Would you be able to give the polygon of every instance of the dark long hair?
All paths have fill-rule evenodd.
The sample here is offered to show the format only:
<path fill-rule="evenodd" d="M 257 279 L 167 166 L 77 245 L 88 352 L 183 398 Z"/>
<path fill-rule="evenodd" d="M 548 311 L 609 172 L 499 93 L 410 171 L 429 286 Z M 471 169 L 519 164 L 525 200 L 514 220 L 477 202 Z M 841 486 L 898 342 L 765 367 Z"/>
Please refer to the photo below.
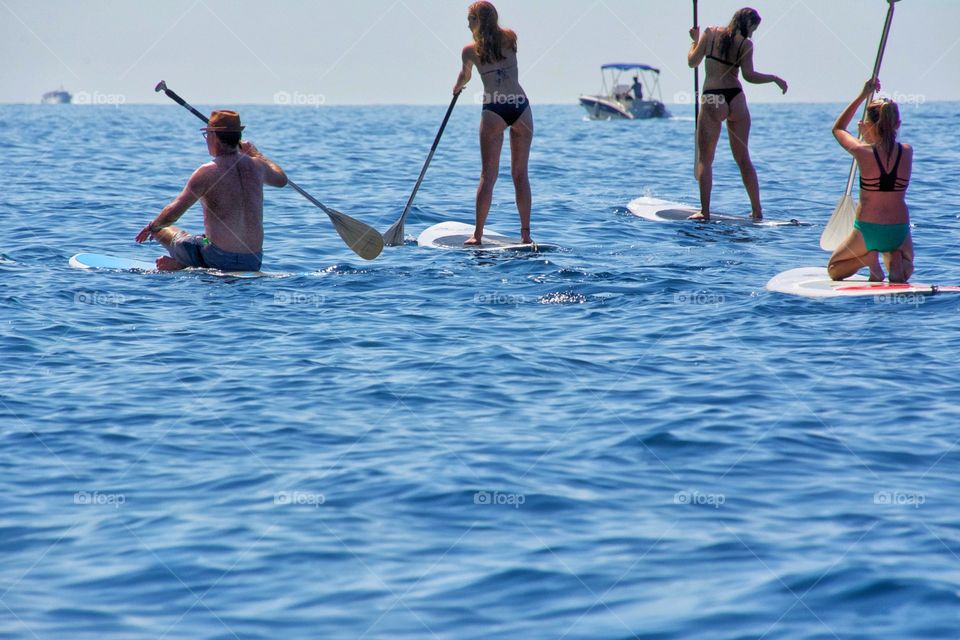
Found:
<path fill-rule="evenodd" d="M 469 5 L 468 16 L 476 18 L 476 26 L 473 31 L 473 35 L 476 51 L 481 63 L 486 64 L 494 63 L 504 59 L 503 48 L 507 47 L 516 53 L 517 47 L 517 38 L 515 33 L 508 29 L 501 29 L 498 23 L 498 12 L 492 3 L 482 0 Z"/>
<path fill-rule="evenodd" d="M 720 43 L 720 56 L 724 59 L 728 59 L 729 51 L 733 43 L 735 35 L 738 34 L 747 39 L 750 28 L 759 24 L 761 20 L 759 13 L 754 9 L 749 7 L 745 7 L 735 12 L 731 21 L 721 36 Z"/>
<path fill-rule="evenodd" d="M 866 111 L 866 119 L 874 125 L 882 148 L 889 153 L 896 142 L 898 128 L 900 124 L 900 115 L 898 105 L 890 99 L 877 99 L 870 103 Z"/>

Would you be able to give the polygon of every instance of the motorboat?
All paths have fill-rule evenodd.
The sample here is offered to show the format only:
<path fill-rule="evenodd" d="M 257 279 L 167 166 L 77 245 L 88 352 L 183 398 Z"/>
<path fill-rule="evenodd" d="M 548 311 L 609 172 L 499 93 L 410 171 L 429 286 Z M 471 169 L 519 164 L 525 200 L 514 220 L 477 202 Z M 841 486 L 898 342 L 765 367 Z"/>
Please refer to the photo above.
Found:
<path fill-rule="evenodd" d="M 662 101 L 660 86 L 660 70 L 649 65 L 637 63 L 609 63 L 601 66 L 603 85 L 600 95 L 580 95 L 579 102 L 587 112 L 589 118 L 594 120 L 666 118 L 670 115 Z M 628 79 L 632 75 L 631 84 L 621 82 L 626 75 Z"/>
<path fill-rule="evenodd" d="M 59 90 L 51 91 L 44 93 L 41 99 L 41 104 L 70 104 L 72 100 L 72 95 L 61 87 Z"/>

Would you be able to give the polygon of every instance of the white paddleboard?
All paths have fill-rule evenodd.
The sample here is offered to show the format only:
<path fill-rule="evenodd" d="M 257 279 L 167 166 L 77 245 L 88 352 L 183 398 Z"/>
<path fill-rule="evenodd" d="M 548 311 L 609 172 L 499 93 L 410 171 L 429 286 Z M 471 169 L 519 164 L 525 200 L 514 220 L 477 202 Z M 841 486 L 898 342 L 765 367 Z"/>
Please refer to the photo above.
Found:
<path fill-rule="evenodd" d="M 825 267 L 803 267 L 782 272 L 771 279 L 765 287 L 768 291 L 812 298 L 907 295 L 929 295 L 946 292 L 960 292 L 960 286 L 940 286 L 927 284 L 909 283 L 869 282 L 865 276 L 857 275 L 842 281 L 831 280 Z"/>
<path fill-rule="evenodd" d="M 83 269 L 96 269 L 137 272 L 158 272 L 155 263 L 141 260 L 100 254 L 86 253 L 81 253 L 73 256 L 68 260 L 71 267 Z M 266 277 L 284 275 L 259 271 L 255 272 L 227 272 L 214 269 L 195 269 L 191 268 L 180 272 L 197 272 L 221 277 L 248 278 Z"/>
<path fill-rule="evenodd" d="M 678 221 L 701 222 L 706 221 L 688 220 L 691 215 L 698 213 L 699 209 L 689 207 L 689 206 L 652 197 L 639 197 L 627 204 L 627 208 L 632 214 L 644 219 L 659 222 L 674 222 Z M 709 222 L 758 226 L 797 226 L 801 224 L 798 220 L 776 220 L 765 218 L 758 222 L 747 216 L 736 216 L 713 212 L 712 211 Z"/>
<path fill-rule="evenodd" d="M 436 248 L 478 251 L 550 251 L 560 248 L 556 245 L 537 243 L 523 243 L 520 239 L 506 236 L 490 229 L 485 229 L 481 245 L 464 245 L 465 241 L 473 235 L 474 225 L 455 221 L 447 221 L 432 226 L 423 231 L 417 238 L 418 245 Z"/>

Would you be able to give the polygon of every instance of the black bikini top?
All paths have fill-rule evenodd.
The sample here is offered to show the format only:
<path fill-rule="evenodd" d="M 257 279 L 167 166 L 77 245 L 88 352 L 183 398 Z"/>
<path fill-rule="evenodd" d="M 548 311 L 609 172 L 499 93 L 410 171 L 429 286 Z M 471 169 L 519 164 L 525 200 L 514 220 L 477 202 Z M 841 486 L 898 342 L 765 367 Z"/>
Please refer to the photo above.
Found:
<path fill-rule="evenodd" d="M 902 144 L 898 143 L 896 160 L 890 171 L 885 171 L 876 146 L 873 147 L 873 151 L 880 173 L 879 178 L 864 178 L 861 174 L 860 181 L 860 188 L 864 191 L 895 192 L 901 192 L 907 190 L 909 183 L 909 179 L 902 179 L 897 176 L 900 161 L 902 154 Z"/>
<path fill-rule="evenodd" d="M 741 51 L 744 44 L 747 38 L 743 38 L 734 58 L 734 62 L 716 56 L 711 53 L 715 50 L 716 40 L 716 35 L 711 46 L 711 52 L 706 55 L 706 58 L 713 60 L 734 68 L 739 67 Z"/>

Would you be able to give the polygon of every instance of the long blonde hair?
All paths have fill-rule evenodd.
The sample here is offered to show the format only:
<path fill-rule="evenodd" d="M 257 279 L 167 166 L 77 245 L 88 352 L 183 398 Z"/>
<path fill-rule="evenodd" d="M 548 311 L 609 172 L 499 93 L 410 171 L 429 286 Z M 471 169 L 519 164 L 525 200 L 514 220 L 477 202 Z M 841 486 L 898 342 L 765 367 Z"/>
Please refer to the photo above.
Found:
<path fill-rule="evenodd" d="M 498 23 L 498 13 L 493 4 L 485 0 L 481 0 L 470 5 L 468 9 L 468 17 L 476 19 L 476 24 L 472 31 L 477 55 L 482 64 L 491 64 L 505 59 L 503 52 L 504 47 L 517 52 L 517 38 L 515 33 L 508 29 L 501 29 Z"/>
<path fill-rule="evenodd" d="M 900 115 L 898 105 L 891 100 L 883 98 L 873 100 L 867 108 L 866 115 L 867 121 L 874 125 L 881 147 L 888 152 L 892 150 L 896 142 L 897 132 L 900 125 Z"/>

